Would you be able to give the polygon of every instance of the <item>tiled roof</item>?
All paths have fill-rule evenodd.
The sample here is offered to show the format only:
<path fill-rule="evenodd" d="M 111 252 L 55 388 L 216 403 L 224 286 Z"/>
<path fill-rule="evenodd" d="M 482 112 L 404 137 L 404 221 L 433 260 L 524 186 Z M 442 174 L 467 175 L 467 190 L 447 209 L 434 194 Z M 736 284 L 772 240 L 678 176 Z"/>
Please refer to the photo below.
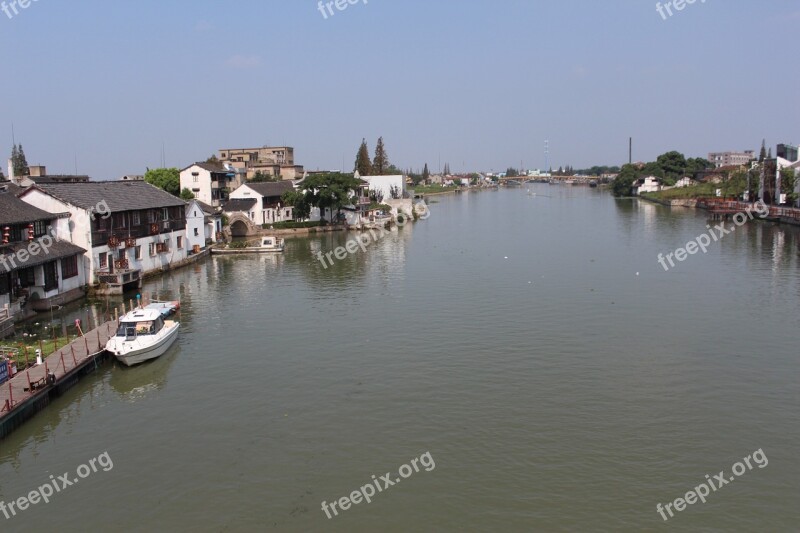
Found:
<path fill-rule="evenodd" d="M 0 181 L 0 193 L 7 192 L 12 194 L 17 195 L 25 189 L 9 181 Z"/>
<path fill-rule="evenodd" d="M 217 163 L 197 162 L 183 169 L 184 171 L 194 166 L 197 166 L 201 168 L 210 172 L 223 173 L 227 173 L 231 172 L 224 167 L 222 163 Z"/>
<path fill-rule="evenodd" d="M 60 217 L 58 215 L 46 212 L 23 201 L 18 198 L 10 191 L 0 193 L 0 226 L 8 224 L 19 224 L 45 220 L 49 221 Z"/>
<path fill-rule="evenodd" d="M 142 181 L 109 181 L 101 182 L 58 184 L 42 184 L 35 186 L 48 194 L 64 202 L 83 209 L 90 209 L 98 206 L 101 202 L 105 202 L 111 212 L 116 212 L 178 206 L 185 206 L 186 202 L 154 186 Z"/>
<path fill-rule="evenodd" d="M 294 190 L 294 187 L 291 181 L 282 181 L 278 182 L 270 182 L 248 183 L 244 184 L 261 195 L 267 197 L 280 197 L 285 192 Z"/>
<path fill-rule="evenodd" d="M 252 207 L 256 204 L 256 199 L 232 199 L 227 201 L 223 207 L 223 211 L 228 212 L 249 212 Z"/>
<path fill-rule="evenodd" d="M 39 265 L 56 260 L 85 254 L 86 250 L 69 242 L 55 239 L 52 246 L 48 247 L 47 252 L 40 248 L 38 255 L 29 255 L 25 262 L 21 262 L 16 255 L 20 250 L 27 249 L 30 243 L 26 242 L 22 243 L 17 243 L 3 250 L 5 251 L 15 255 L 13 261 L 17 268 L 13 268 L 11 259 L 9 258 L 4 262 L 0 260 L 0 274 L 5 274 L 12 271 Z M 34 243 L 41 242 L 38 238 Z"/>

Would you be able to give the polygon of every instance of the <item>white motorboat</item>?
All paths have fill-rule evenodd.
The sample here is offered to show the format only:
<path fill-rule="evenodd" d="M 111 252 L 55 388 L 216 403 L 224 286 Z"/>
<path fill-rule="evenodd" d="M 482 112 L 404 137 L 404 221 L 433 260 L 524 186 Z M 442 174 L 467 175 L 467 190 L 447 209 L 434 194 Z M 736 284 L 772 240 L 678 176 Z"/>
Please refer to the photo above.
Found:
<path fill-rule="evenodd" d="M 119 361 L 128 366 L 136 365 L 163 355 L 177 339 L 180 323 L 173 320 L 165 320 L 159 309 L 138 308 L 120 318 L 117 334 L 106 344 L 106 349 L 116 357 Z"/>

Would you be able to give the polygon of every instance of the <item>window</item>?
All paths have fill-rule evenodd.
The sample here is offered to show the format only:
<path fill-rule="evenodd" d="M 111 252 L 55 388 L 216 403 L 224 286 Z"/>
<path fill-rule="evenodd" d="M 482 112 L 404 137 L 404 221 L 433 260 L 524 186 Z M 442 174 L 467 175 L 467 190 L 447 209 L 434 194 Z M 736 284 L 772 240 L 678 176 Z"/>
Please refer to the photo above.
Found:
<path fill-rule="evenodd" d="M 194 235 L 195 237 L 199 236 L 199 230 L 198 228 L 194 228 Z"/>
<path fill-rule="evenodd" d="M 75 256 L 61 260 L 62 279 L 69 279 L 78 276 L 78 256 Z"/>
<path fill-rule="evenodd" d="M 99 256 L 99 265 L 101 269 L 104 269 L 108 267 L 108 254 L 106 253 L 100 253 Z"/>
<path fill-rule="evenodd" d="M 131 222 L 132 226 L 137 226 L 141 224 L 141 219 L 140 212 L 136 211 L 136 212 L 131 213 Z"/>
<path fill-rule="evenodd" d="M 177 249 L 183 249 L 183 238 L 182 236 L 178 236 L 177 239 Z"/>
<path fill-rule="evenodd" d="M 152 257 L 156 255 L 157 253 L 157 248 L 156 243 L 150 243 L 149 246 L 149 255 Z"/>
<path fill-rule="evenodd" d="M 43 221 L 38 221 L 34 223 L 34 233 L 36 238 L 44 236 L 47 230 L 47 224 Z"/>
<path fill-rule="evenodd" d="M 167 208 L 162 208 L 162 220 L 166 221 L 170 219 L 169 216 L 169 209 Z"/>
<path fill-rule="evenodd" d="M 11 285 L 10 278 L 10 274 L 4 274 L 0 276 L 0 295 L 4 295 L 9 293 Z"/>
<path fill-rule="evenodd" d="M 137 261 L 141 261 L 142 259 L 142 248 L 141 246 L 137 246 L 134 248 L 135 252 L 135 258 Z"/>

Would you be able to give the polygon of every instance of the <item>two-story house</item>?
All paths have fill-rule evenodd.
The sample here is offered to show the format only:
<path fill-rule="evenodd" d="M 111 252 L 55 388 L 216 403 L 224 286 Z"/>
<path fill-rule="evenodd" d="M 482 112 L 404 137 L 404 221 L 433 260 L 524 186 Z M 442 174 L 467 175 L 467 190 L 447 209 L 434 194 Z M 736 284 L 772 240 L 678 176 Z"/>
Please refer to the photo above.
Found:
<path fill-rule="evenodd" d="M 180 184 L 181 190 L 188 189 L 193 193 L 196 199 L 213 207 L 218 207 L 227 199 L 230 188 L 236 183 L 236 172 L 218 163 L 206 163 L 198 162 L 182 170 L 180 174 Z"/>
<path fill-rule="evenodd" d="M 242 212 L 255 224 L 260 226 L 273 223 L 293 220 L 293 207 L 283 205 L 282 196 L 285 192 L 294 190 L 293 182 L 287 181 L 276 182 L 246 183 L 230 194 L 231 201 L 222 208 L 228 213 Z"/>
<path fill-rule="evenodd" d="M 101 284 L 100 291 L 110 293 L 118 293 L 141 286 L 142 277 L 151 272 L 167 270 L 180 265 L 188 256 L 186 237 L 186 202 L 143 181 L 109 181 L 66 184 L 42 184 L 31 187 L 20 195 L 21 200 L 46 211 L 70 213 L 70 226 L 59 231 L 59 238 L 87 249 L 87 270 L 91 284 Z"/>
<path fill-rule="evenodd" d="M 87 283 L 84 255 L 86 249 L 71 243 L 58 240 L 53 234 L 60 223 L 66 226 L 69 222 L 69 215 L 63 211 L 59 214 L 50 213 L 24 202 L 9 192 L 0 192 L 0 320 L 13 319 L 28 310 L 41 312 L 50 310 L 51 306 L 65 304 L 83 297 Z"/>

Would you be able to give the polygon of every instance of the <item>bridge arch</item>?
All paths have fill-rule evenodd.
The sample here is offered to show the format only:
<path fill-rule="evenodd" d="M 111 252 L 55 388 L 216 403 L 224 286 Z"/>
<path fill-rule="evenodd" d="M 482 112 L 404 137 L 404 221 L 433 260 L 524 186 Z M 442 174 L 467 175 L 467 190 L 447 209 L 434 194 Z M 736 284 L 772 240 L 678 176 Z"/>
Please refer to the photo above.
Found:
<path fill-rule="evenodd" d="M 259 235 L 259 229 L 248 216 L 242 213 L 232 213 L 234 214 L 229 214 L 228 225 L 227 229 L 232 237 L 247 237 Z"/>

